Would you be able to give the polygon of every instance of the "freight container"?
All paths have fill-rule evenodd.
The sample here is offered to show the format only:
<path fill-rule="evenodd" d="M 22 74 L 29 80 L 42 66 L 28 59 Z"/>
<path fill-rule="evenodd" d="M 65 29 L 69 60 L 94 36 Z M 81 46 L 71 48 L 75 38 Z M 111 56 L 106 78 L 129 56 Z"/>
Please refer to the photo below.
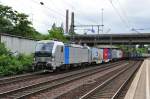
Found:
<path fill-rule="evenodd" d="M 117 60 L 117 49 L 112 49 L 112 58 L 113 60 Z"/>
<path fill-rule="evenodd" d="M 103 51 L 103 58 L 104 62 L 109 62 L 108 55 L 108 48 L 104 48 Z"/>
<path fill-rule="evenodd" d="M 112 50 L 110 49 L 108 49 L 108 56 L 109 62 L 112 58 Z"/>
<path fill-rule="evenodd" d="M 92 51 L 92 61 L 93 63 L 97 63 L 98 62 L 98 58 L 99 54 L 98 56 L 99 52 L 99 49 L 98 48 L 94 48 L 93 46 Z"/>
<path fill-rule="evenodd" d="M 98 59 L 99 63 L 102 63 L 103 61 L 103 49 L 99 49 L 99 58 Z"/>

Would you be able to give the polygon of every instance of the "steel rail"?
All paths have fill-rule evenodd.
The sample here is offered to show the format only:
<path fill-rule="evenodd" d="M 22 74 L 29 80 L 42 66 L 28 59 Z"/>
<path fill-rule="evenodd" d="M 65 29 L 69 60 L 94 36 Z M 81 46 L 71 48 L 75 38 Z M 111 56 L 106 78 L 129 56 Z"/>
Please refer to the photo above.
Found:
<path fill-rule="evenodd" d="M 85 99 L 92 95 L 93 94 L 99 89 L 103 87 L 108 84 L 108 83 L 112 81 L 124 72 L 126 71 L 134 65 L 138 63 L 136 63 L 132 65 L 127 67 L 127 68 L 124 69 L 119 72 L 108 79 L 107 79 L 102 83 L 94 88 L 95 89 L 90 90 L 90 91 L 79 98 L 80 99 Z"/>

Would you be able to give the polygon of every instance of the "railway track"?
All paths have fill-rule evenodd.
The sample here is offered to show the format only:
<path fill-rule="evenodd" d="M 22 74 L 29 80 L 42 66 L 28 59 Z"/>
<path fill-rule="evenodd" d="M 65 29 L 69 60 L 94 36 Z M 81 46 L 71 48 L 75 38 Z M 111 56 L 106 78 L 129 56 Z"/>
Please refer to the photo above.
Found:
<path fill-rule="evenodd" d="M 23 82 L 21 81 L 36 79 L 48 76 L 52 75 L 52 73 L 48 74 L 44 74 L 41 70 L 40 72 L 29 73 L 15 76 L 1 78 L 0 81 L 0 86 L 8 85 L 14 83 Z M 121 62 L 113 62 L 115 63 L 111 63 L 113 64 L 117 64 L 116 65 L 120 63 Z M 111 65 L 111 64 L 108 64 L 107 65 L 105 63 L 103 66 L 102 64 L 102 67 L 106 65 L 107 66 L 108 65 Z M 60 72 L 63 73 L 68 72 L 66 71 L 64 72 Z M 54 76 L 56 73 L 53 73 Z M 122 62 L 124 61 L 120 61 Z"/>
<path fill-rule="evenodd" d="M 5 77 L 5 78 L 2 78 L 0 79 L 0 86 L 3 86 L 7 84 L 10 84 L 10 83 L 15 83 L 15 82 L 24 81 L 24 80 L 28 80 L 33 78 L 40 78 L 42 76 L 41 74 L 42 74 L 43 72 L 40 71 L 41 72 L 27 73 L 27 74 L 22 74 L 23 75 L 11 76 L 11 77 Z M 39 75 L 39 76 L 36 75 Z M 40 76 L 40 77 L 39 76 Z"/>
<path fill-rule="evenodd" d="M 99 72 L 112 68 L 115 68 L 113 67 L 118 66 L 124 63 L 124 66 L 128 65 L 128 63 L 123 62 L 119 62 L 117 63 L 107 64 L 101 67 L 93 67 L 92 69 L 90 68 L 83 70 L 71 72 L 66 75 L 59 77 L 56 78 L 52 80 L 53 79 L 45 81 L 30 85 L 25 86 L 15 89 L 7 91 L 0 93 L 0 97 L 2 98 L 6 98 L 17 99 L 22 98 L 38 93 L 42 92 L 49 89 L 55 88 L 66 83 L 68 83 L 78 79 L 80 79 L 87 76 L 98 73 Z"/>
<path fill-rule="evenodd" d="M 102 83 L 98 85 L 87 93 L 80 97 L 80 99 L 117 99 L 123 89 L 135 73 L 138 69 L 141 64 L 141 61 L 139 62 L 136 63 L 136 62 L 132 65 L 122 70 L 108 79 L 107 79 Z"/>

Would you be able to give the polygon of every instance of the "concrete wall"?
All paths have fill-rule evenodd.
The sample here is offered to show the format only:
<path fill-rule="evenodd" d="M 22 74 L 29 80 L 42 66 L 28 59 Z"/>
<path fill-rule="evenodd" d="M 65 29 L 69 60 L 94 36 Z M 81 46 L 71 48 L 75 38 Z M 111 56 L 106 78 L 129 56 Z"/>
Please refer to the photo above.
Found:
<path fill-rule="evenodd" d="M 12 52 L 14 53 L 15 52 L 19 53 L 30 54 L 34 52 L 36 44 L 37 41 L 35 40 L 25 38 L 17 36 L 10 35 L 0 34 L 1 36 L 1 40 L 0 38 L 1 42 L 5 43 L 6 47 Z"/>

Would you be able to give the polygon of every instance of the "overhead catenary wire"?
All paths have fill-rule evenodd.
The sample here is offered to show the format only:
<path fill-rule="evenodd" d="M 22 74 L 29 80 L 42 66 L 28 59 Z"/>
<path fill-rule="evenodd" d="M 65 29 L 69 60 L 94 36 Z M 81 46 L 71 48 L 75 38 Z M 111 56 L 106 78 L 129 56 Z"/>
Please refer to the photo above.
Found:
<path fill-rule="evenodd" d="M 46 21 L 46 23 L 41 21 L 41 23 L 39 23 L 45 25 L 45 26 L 50 26 L 51 27 L 53 23 L 56 23 L 57 22 L 61 23 L 63 19 L 61 16 L 60 19 L 54 16 L 52 16 L 53 13 L 48 10 L 47 10 L 48 13 L 45 13 L 46 15 L 47 16 L 50 17 L 52 20 L 51 22 L 48 22 L 48 20 Z M 40 6 L 45 6 L 41 4 L 41 2 L 38 3 L 38 2 L 37 2 L 33 0 L 34 3 L 38 4 L 38 5 L 40 5 Z M 36 20 L 36 22 L 40 20 Z M 45 9 L 44 12 L 45 12 Z M 59 22 L 58 19 L 59 19 Z M 60 20 L 60 19 L 62 19 Z M 43 3 L 44 4 L 44 3 Z M 41 4 L 41 5 L 40 4 Z M 47 8 L 46 8 L 47 9 Z M 51 13 L 51 14 L 50 13 Z M 36 18 L 35 18 L 36 19 Z"/>
<path fill-rule="evenodd" d="M 59 11 L 57 11 L 59 10 L 51 7 L 54 6 L 54 2 L 50 1 L 52 2 L 52 6 L 48 7 L 50 6 L 43 4 L 43 7 L 49 10 L 48 11 L 48 12 L 53 13 L 59 15 L 60 18 L 61 16 L 62 21 L 64 21 L 66 16 L 63 14 L 62 15 L 62 10 L 60 8 Z M 33 2 L 39 5 L 40 5 L 40 2 L 33 0 L 32 0 Z M 75 19 L 75 23 L 80 24 L 82 24 L 76 21 L 78 19 Z M 56 17 L 51 15 L 51 16 L 57 18 L 55 19 L 59 19 Z M 45 13 L 48 14 L 50 13 Z M 48 4 L 47 2 L 46 4 Z M 71 4 L 71 6 L 72 6 L 72 5 Z"/>
<path fill-rule="evenodd" d="M 125 16 L 128 23 L 129 24 L 131 25 L 132 24 L 127 15 L 126 11 L 121 5 L 119 0 L 117 0 L 118 3 L 122 11 L 122 14 L 124 14 L 124 18 Z M 136 32 L 139 33 L 140 33 L 139 30 L 149 30 L 150 28 L 134 28 L 131 26 L 132 27 L 131 30 Z"/>
<path fill-rule="evenodd" d="M 61 13 L 64 11 L 61 9 L 57 10 L 58 8 L 57 9 L 53 9 L 53 8 L 45 5 L 44 2 L 42 2 L 43 4 L 41 5 L 51 13 L 59 15 L 62 21 L 63 20 L 64 21 L 66 17 L 65 14 L 65 10 L 64 13 Z M 32 0 L 33 2 L 39 5 L 41 3 L 34 0 Z M 76 21 L 75 22 L 75 23 L 80 24 L 82 24 L 80 22 Z M 54 4 L 52 1 L 50 2 Z M 53 6 L 54 8 L 54 5 Z M 60 13 L 60 11 L 61 11 L 61 12 Z M 54 16 L 53 15 L 53 17 L 54 17 Z M 55 16 L 55 18 L 56 18 L 56 17 Z"/>
<path fill-rule="evenodd" d="M 118 4 L 119 4 L 120 8 L 122 11 L 122 13 L 126 19 L 128 24 L 132 27 L 131 22 L 128 17 L 126 11 L 121 5 L 121 4 L 119 0 L 117 0 Z"/>
<path fill-rule="evenodd" d="M 119 0 L 117 0 L 118 3 L 122 11 L 122 13 L 124 16 L 126 20 L 130 27 L 130 30 L 136 32 L 137 33 L 141 33 L 138 31 L 142 29 L 138 29 L 132 28 L 134 27 L 130 24 L 132 24 L 127 15 L 126 11 L 125 10 L 121 5 Z"/>
<path fill-rule="evenodd" d="M 80 9 L 76 9 L 76 8 L 72 3 L 68 2 L 67 2 L 64 0 L 64 4 L 66 4 L 71 7 L 71 10 L 75 12 L 75 13 L 79 15 L 79 14 L 83 14 L 85 12 Z M 94 18 L 90 18 L 85 16 L 87 21 L 93 24 L 97 24 L 97 22 L 98 21 L 94 20 Z M 76 17 L 80 20 L 81 18 Z M 84 15 L 83 18 L 81 19 L 84 19 Z M 81 23 L 80 24 L 81 26 Z"/>
<path fill-rule="evenodd" d="M 130 29 L 130 24 L 129 26 L 128 21 L 127 23 L 121 15 L 117 8 L 115 7 L 112 1 L 113 0 L 108 0 L 117 14 L 122 22 L 125 26 L 125 27 Z"/>
<path fill-rule="evenodd" d="M 139 29 L 137 29 L 133 28 L 131 21 L 129 19 L 125 10 L 121 5 L 119 0 L 117 0 L 118 3 L 120 7 L 121 13 L 122 11 L 123 16 L 121 16 L 121 15 L 115 6 L 114 5 L 112 1 L 114 0 L 109 0 L 109 1 L 115 10 L 117 10 L 117 14 L 118 12 L 119 14 L 118 13 L 119 16 L 129 29 L 131 31 L 133 31 L 137 33 L 141 33 L 137 30 L 141 30 Z"/>
<path fill-rule="evenodd" d="M 54 8 L 55 4 L 53 1 L 53 0 L 49 1 L 54 5 L 52 5 Z M 82 25 L 81 24 L 80 22 L 76 20 L 75 23 Z M 59 8 L 57 8 L 58 10 L 64 12 L 62 11 L 66 11 Z M 64 14 L 63 17 L 66 17 Z M 73 12 L 75 11 L 73 10 L 72 10 Z"/>
<path fill-rule="evenodd" d="M 139 33 L 141 33 L 138 31 L 141 31 L 150 30 L 150 28 L 132 28 L 131 30 L 136 32 Z"/>
<path fill-rule="evenodd" d="M 72 3 L 64 1 L 64 3 L 71 6 L 73 8 L 71 9 L 77 12 L 77 14 L 83 14 L 84 12 L 80 9 L 75 9 L 74 5 L 72 5 Z M 98 21 L 94 20 L 97 18 L 93 18 L 92 18 L 87 17 L 82 19 L 85 19 L 89 22 L 93 24 L 98 24 Z M 82 25 L 84 24 L 79 24 Z M 77 29 L 76 28 L 76 30 L 77 30 Z M 80 30 L 80 29 L 79 28 L 79 30 Z"/>
<path fill-rule="evenodd" d="M 50 7 L 46 6 L 43 2 L 38 2 L 34 0 L 32 0 L 32 2 L 42 6 L 46 9 L 47 9 L 48 12 L 51 13 L 59 15 L 62 19 L 63 17 L 64 19 L 65 15 L 55 10 Z M 41 4 L 42 3 L 44 4 Z"/>
<path fill-rule="evenodd" d="M 51 2 L 53 7 L 55 7 L 55 2 L 54 4 L 53 0 L 48 1 Z M 63 10 L 59 8 L 55 8 L 57 9 L 59 9 L 57 10 L 64 12 L 62 11 L 66 11 L 67 10 Z M 81 25 L 81 23 L 79 21 L 75 21 L 76 23 Z M 65 16 L 63 15 L 63 17 L 67 17 Z M 67 9 L 69 10 L 70 9 L 66 8 Z M 72 10 L 73 12 L 75 11 L 73 10 Z M 64 2 L 65 2 L 65 1 L 64 0 Z"/>
<path fill-rule="evenodd" d="M 38 1 L 32 0 L 35 3 L 41 6 L 47 10 L 48 13 L 45 13 L 48 17 L 51 17 L 51 19 L 53 19 L 54 20 L 53 23 L 56 23 L 57 24 L 57 21 L 59 24 L 62 24 L 64 22 L 65 19 L 65 15 L 63 15 L 61 12 L 59 12 L 58 11 L 56 12 L 57 11 L 51 8 L 52 8 L 45 5 L 45 3 L 44 2 L 37 2 Z M 52 26 L 52 22 L 50 22 L 51 23 L 51 25 L 48 26 Z M 43 23 L 46 26 L 46 24 L 45 23 Z M 56 14 L 54 15 L 54 14 Z M 52 18 L 52 17 L 54 17 Z M 45 11 L 45 10 L 44 10 Z M 51 13 L 51 14 L 50 14 Z M 55 15 L 56 15 L 56 16 Z"/>
<path fill-rule="evenodd" d="M 150 27 L 146 28 L 141 28 L 141 30 L 150 30 Z"/>

